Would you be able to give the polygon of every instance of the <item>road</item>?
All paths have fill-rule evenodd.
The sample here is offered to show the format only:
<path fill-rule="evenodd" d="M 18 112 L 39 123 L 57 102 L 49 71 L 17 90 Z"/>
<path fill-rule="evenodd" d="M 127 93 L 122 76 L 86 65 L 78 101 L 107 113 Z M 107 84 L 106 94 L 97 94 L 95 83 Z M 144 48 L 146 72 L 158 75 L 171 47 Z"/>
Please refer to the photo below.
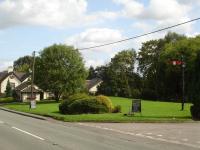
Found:
<path fill-rule="evenodd" d="M 162 130 L 163 124 L 159 127 L 158 123 L 154 126 L 159 130 L 152 130 L 153 124 L 106 124 L 84 123 L 66 123 L 55 121 L 51 119 L 47 120 L 41 120 L 28 117 L 0 110 L 0 150 L 65 150 L 162 150 L 191 150 L 200 149 L 200 143 L 189 143 L 186 139 L 181 142 L 176 140 L 171 140 L 161 137 L 155 137 L 152 135 L 155 131 Z M 197 137 L 200 141 L 200 132 L 196 132 L 193 126 L 198 128 L 199 123 L 195 123 L 189 125 L 190 130 L 187 131 L 189 136 L 193 137 L 193 133 L 189 133 L 194 130 L 195 136 L 195 140 Z M 148 136 L 143 133 L 139 133 L 142 131 L 149 131 Z M 172 130 L 176 135 L 176 132 L 173 127 Z M 174 126 L 179 126 L 178 124 L 174 124 Z M 183 138 L 186 138 L 186 133 Z M 169 128 L 168 124 L 165 126 Z"/>

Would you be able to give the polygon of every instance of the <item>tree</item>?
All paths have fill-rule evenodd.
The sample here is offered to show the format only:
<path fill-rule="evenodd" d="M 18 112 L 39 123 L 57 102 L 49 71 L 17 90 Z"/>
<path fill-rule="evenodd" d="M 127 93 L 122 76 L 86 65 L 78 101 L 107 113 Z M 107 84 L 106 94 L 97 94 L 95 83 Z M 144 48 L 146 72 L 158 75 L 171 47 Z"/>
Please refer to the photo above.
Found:
<path fill-rule="evenodd" d="M 6 97 L 11 97 L 12 95 L 12 89 L 9 79 L 7 82 L 5 93 L 6 93 Z"/>
<path fill-rule="evenodd" d="M 193 75 L 192 80 L 190 86 L 189 99 L 192 101 L 193 105 L 192 107 L 191 105 L 191 113 L 193 118 L 196 119 L 200 120 L 200 89 L 199 91 L 200 87 L 200 49 L 199 51 L 196 58 L 194 65 L 194 69 L 192 73 Z"/>
<path fill-rule="evenodd" d="M 96 73 L 102 77 L 103 82 L 100 86 L 99 88 L 99 92 L 103 94 L 117 96 L 132 97 L 132 89 L 138 89 L 136 82 L 139 80 L 135 80 L 137 76 L 134 71 L 135 64 L 136 58 L 136 53 L 135 51 L 131 49 L 132 50 L 125 50 L 120 52 L 114 56 L 109 64 L 103 67 L 99 68 L 97 68 L 100 72 L 101 73 Z"/>
<path fill-rule="evenodd" d="M 22 72 L 27 72 L 28 73 L 31 68 L 32 64 L 32 60 L 33 60 L 32 56 L 26 56 L 18 58 L 15 62 L 14 60 L 14 65 L 13 66 L 15 71 Z"/>
<path fill-rule="evenodd" d="M 87 79 L 89 80 L 97 77 L 97 75 L 95 70 L 93 66 L 90 66 L 88 75 Z"/>
<path fill-rule="evenodd" d="M 85 80 L 87 75 L 81 55 L 78 50 L 73 48 L 73 47 L 60 44 L 59 45 L 55 44 L 51 46 L 46 48 L 42 51 L 41 50 L 40 56 L 36 59 L 35 70 L 35 81 L 37 85 L 42 88 L 42 89 L 51 91 L 55 96 L 56 101 L 58 101 L 63 93 L 70 95 L 76 92 L 82 88 L 84 87 Z"/>
<path fill-rule="evenodd" d="M 169 62 L 169 58 L 165 58 L 161 56 L 165 53 L 166 47 L 167 44 L 175 45 L 178 41 L 186 39 L 185 35 L 181 35 L 174 33 L 169 32 L 163 39 L 155 40 L 151 40 L 144 43 L 143 43 L 139 53 L 138 54 L 138 71 L 142 72 L 143 78 L 143 90 L 142 94 L 143 98 L 147 99 L 172 100 L 180 98 L 180 78 L 179 70 L 167 67 Z"/>

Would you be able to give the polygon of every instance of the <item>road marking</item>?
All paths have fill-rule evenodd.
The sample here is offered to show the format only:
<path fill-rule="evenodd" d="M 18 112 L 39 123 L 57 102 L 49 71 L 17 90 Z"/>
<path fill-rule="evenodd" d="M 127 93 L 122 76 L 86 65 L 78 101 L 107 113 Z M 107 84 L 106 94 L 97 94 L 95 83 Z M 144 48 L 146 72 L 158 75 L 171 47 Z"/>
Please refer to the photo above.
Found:
<path fill-rule="evenodd" d="M 160 134 L 156 136 L 161 137 L 164 136 Z"/>
<path fill-rule="evenodd" d="M 36 138 L 44 141 L 45 139 L 38 136 L 30 133 L 28 132 L 13 126 L 12 128 L 19 131 L 29 135 Z"/>
<path fill-rule="evenodd" d="M 180 145 L 184 145 L 190 147 L 196 148 L 200 148 L 200 146 L 198 145 L 191 144 L 187 143 L 185 143 L 178 141 L 174 140 L 170 140 L 158 137 L 147 136 L 140 133 L 135 134 L 130 132 L 123 131 L 110 128 L 109 128 L 98 126 L 93 125 L 84 123 L 78 123 L 78 124 L 83 126 L 97 128 L 105 130 L 108 130 L 116 132 L 123 134 L 136 136 L 150 139 L 164 142 L 176 144 Z"/>
<path fill-rule="evenodd" d="M 152 133 L 147 133 L 148 135 L 152 135 Z"/>
<path fill-rule="evenodd" d="M 185 138 L 181 140 L 187 142 L 188 140 L 189 139 Z"/>

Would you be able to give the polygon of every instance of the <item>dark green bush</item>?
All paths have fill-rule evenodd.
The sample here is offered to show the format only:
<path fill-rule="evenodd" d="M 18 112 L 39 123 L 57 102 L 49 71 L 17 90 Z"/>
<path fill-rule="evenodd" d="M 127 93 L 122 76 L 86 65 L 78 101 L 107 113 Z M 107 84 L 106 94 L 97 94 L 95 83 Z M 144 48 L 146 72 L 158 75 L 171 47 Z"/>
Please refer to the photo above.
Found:
<path fill-rule="evenodd" d="M 96 96 L 98 97 L 89 96 L 86 94 L 76 94 L 74 95 L 69 97 L 68 100 L 63 100 L 59 106 L 59 111 L 63 114 L 75 114 L 92 113 L 102 113 L 111 112 L 113 107 L 111 102 L 110 99 L 105 96 Z"/>
<path fill-rule="evenodd" d="M 95 114 L 101 113 L 108 112 L 108 109 L 103 105 L 99 103 L 96 99 L 97 98 L 89 98 L 87 99 L 80 99 L 75 101 L 69 105 L 69 113 L 72 114 L 76 114 L 91 113 L 97 113 Z"/>
<path fill-rule="evenodd" d="M 200 120 L 200 105 L 192 105 L 190 109 L 191 113 L 192 116 L 194 120 Z"/>
<path fill-rule="evenodd" d="M 121 111 L 121 107 L 122 106 L 118 105 L 116 106 L 112 109 L 112 113 L 120 113 Z"/>
<path fill-rule="evenodd" d="M 59 106 L 59 110 L 62 114 L 66 114 L 69 113 L 69 105 L 76 100 L 83 99 L 87 99 L 89 96 L 87 94 L 81 93 L 77 93 L 79 94 L 75 94 L 71 96 L 69 96 L 67 100 L 63 100 Z"/>
<path fill-rule="evenodd" d="M 3 97 L 5 98 L 0 98 L 0 103 L 10 103 L 15 101 L 13 97 Z"/>
<path fill-rule="evenodd" d="M 132 89 L 131 92 L 133 98 L 141 98 L 141 93 L 139 89 Z"/>
<path fill-rule="evenodd" d="M 148 88 L 144 89 L 143 89 L 141 93 L 141 98 L 143 99 L 152 100 L 156 100 L 157 99 L 156 94 L 156 92 L 154 90 L 150 89 L 146 89 Z"/>

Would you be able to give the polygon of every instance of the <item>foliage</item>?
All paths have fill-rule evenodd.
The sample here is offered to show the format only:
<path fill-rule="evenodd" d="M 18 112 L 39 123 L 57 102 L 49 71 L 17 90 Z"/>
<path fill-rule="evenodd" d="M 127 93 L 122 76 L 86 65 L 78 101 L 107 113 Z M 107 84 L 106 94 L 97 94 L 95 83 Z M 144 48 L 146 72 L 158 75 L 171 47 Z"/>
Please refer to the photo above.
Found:
<path fill-rule="evenodd" d="M 97 73 L 97 76 L 102 77 L 100 78 L 104 81 L 103 82 L 98 88 L 98 93 L 106 95 L 119 96 L 126 97 L 130 97 L 132 96 L 131 89 L 139 89 L 141 85 L 141 82 L 139 74 L 135 73 L 134 70 L 136 58 L 136 53 L 135 51 L 131 49 L 132 50 L 126 50 L 122 51 L 117 54 L 112 58 L 110 63 L 105 66 L 100 67 L 96 69 Z"/>
<path fill-rule="evenodd" d="M 176 101 L 182 99 L 182 69 L 180 65 L 173 66 L 171 61 L 174 60 L 184 61 L 186 65 L 185 72 L 185 92 L 186 98 L 192 89 L 187 88 L 190 86 L 193 76 L 192 72 L 194 64 L 194 61 L 199 50 L 200 43 L 200 39 L 198 36 L 193 38 L 187 38 L 186 36 L 173 33 L 168 33 L 163 39 L 147 41 L 148 42 L 143 43 L 139 53 L 138 54 L 138 61 L 139 65 L 137 70 L 140 71 L 143 76 L 143 84 L 141 97 L 147 99 L 160 99 L 170 101 Z"/>
<path fill-rule="evenodd" d="M 192 117 L 194 120 L 200 120 L 200 106 L 198 105 L 192 105 L 190 109 Z"/>
<path fill-rule="evenodd" d="M 45 47 L 43 51 L 41 51 L 40 56 L 36 59 L 35 70 L 35 78 L 36 84 L 44 90 L 48 90 L 54 94 L 57 101 L 60 99 L 61 95 L 65 92 L 65 94 L 70 95 L 82 90 L 81 89 L 85 86 L 84 85 L 86 77 L 87 76 L 82 57 L 78 50 L 73 48 L 73 47 L 60 44 L 59 45 L 55 44 L 51 46 L 46 48 Z"/>
<path fill-rule="evenodd" d="M 94 67 L 90 66 L 89 70 L 87 71 L 89 72 L 88 75 L 87 79 L 90 80 L 97 77 L 96 71 L 95 71 Z"/>
<path fill-rule="evenodd" d="M 100 95 L 96 97 L 96 99 L 99 103 L 103 105 L 107 108 L 109 112 L 112 112 L 113 106 L 112 102 L 108 97 L 103 95 Z"/>
<path fill-rule="evenodd" d="M 97 101 L 95 97 L 89 97 L 85 99 L 80 99 L 75 101 L 69 105 L 69 112 L 67 113 L 72 114 L 80 114 L 93 113 L 97 114 L 98 113 L 103 113 L 108 112 L 108 109 L 103 105 Z"/>
<path fill-rule="evenodd" d="M 189 97 L 193 104 L 193 106 L 191 106 L 191 113 L 194 119 L 196 119 L 200 120 L 200 89 L 199 91 L 200 87 L 200 50 L 197 54 L 194 65 L 192 75 L 193 75 L 191 81 L 191 83 L 189 89 Z"/>
<path fill-rule="evenodd" d="M 15 101 L 13 97 L 7 97 L 3 98 L 0 98 L 0 103 L 10 103 Z"/>
<path fill-rule="evenodd" d="M 87 94 L 83 93 L 78 93 L 73 95 L 72 94 L 69 98 L 68 96 L 68 99 L 61 102 L 61 104 L 59 104 L 59 111 L 63 114 L 65 114 L 69 112 L 69 105 L 75 101 L 75 100 L 86 99 L 89 97 Z"/>
<path fill-rule="evenodd" d="M 32 64 L 32 60 L 33 60 L 32 56 L 26 56 L 18 58 L 15 62 L 14 60 L 14 66 L 13 66 L 15 71 L 22 72 L 27 72 L 28 73 L 31 68 Z"/>
<path fill-rule="evenodd" d="M 131 89 L 132 97 L 136 99 L 139 98 L 141 98 L 141 93 L 139 89 Z"/>
<path fill-rule="evenodd" d="M 121 111 L 121 105 L 119 105 L 115 106 L 112 110 L 112 113 L 120 113 Z"/>
<path fill-rule="evenodd" d="M 5 93 L 6 93 L 6 97 L 11 97 L 12 95 L 12 89 L 9 79 L 7 82 Z"/>
<path fill-rule="evenodd" d="M 59 111 L 63 114 L 74 114 L 91 113 L 102 113 L 111 111 L 112 108 L 110 108 L 112 105 L 111 100 L 110 102 L 108 98 L 102 96 L 96 97 L 89 96 L 85 94 L 76 94 L 72 96 L 70 96 L 68 100 L 64 100 L 59 106 Z"/>

